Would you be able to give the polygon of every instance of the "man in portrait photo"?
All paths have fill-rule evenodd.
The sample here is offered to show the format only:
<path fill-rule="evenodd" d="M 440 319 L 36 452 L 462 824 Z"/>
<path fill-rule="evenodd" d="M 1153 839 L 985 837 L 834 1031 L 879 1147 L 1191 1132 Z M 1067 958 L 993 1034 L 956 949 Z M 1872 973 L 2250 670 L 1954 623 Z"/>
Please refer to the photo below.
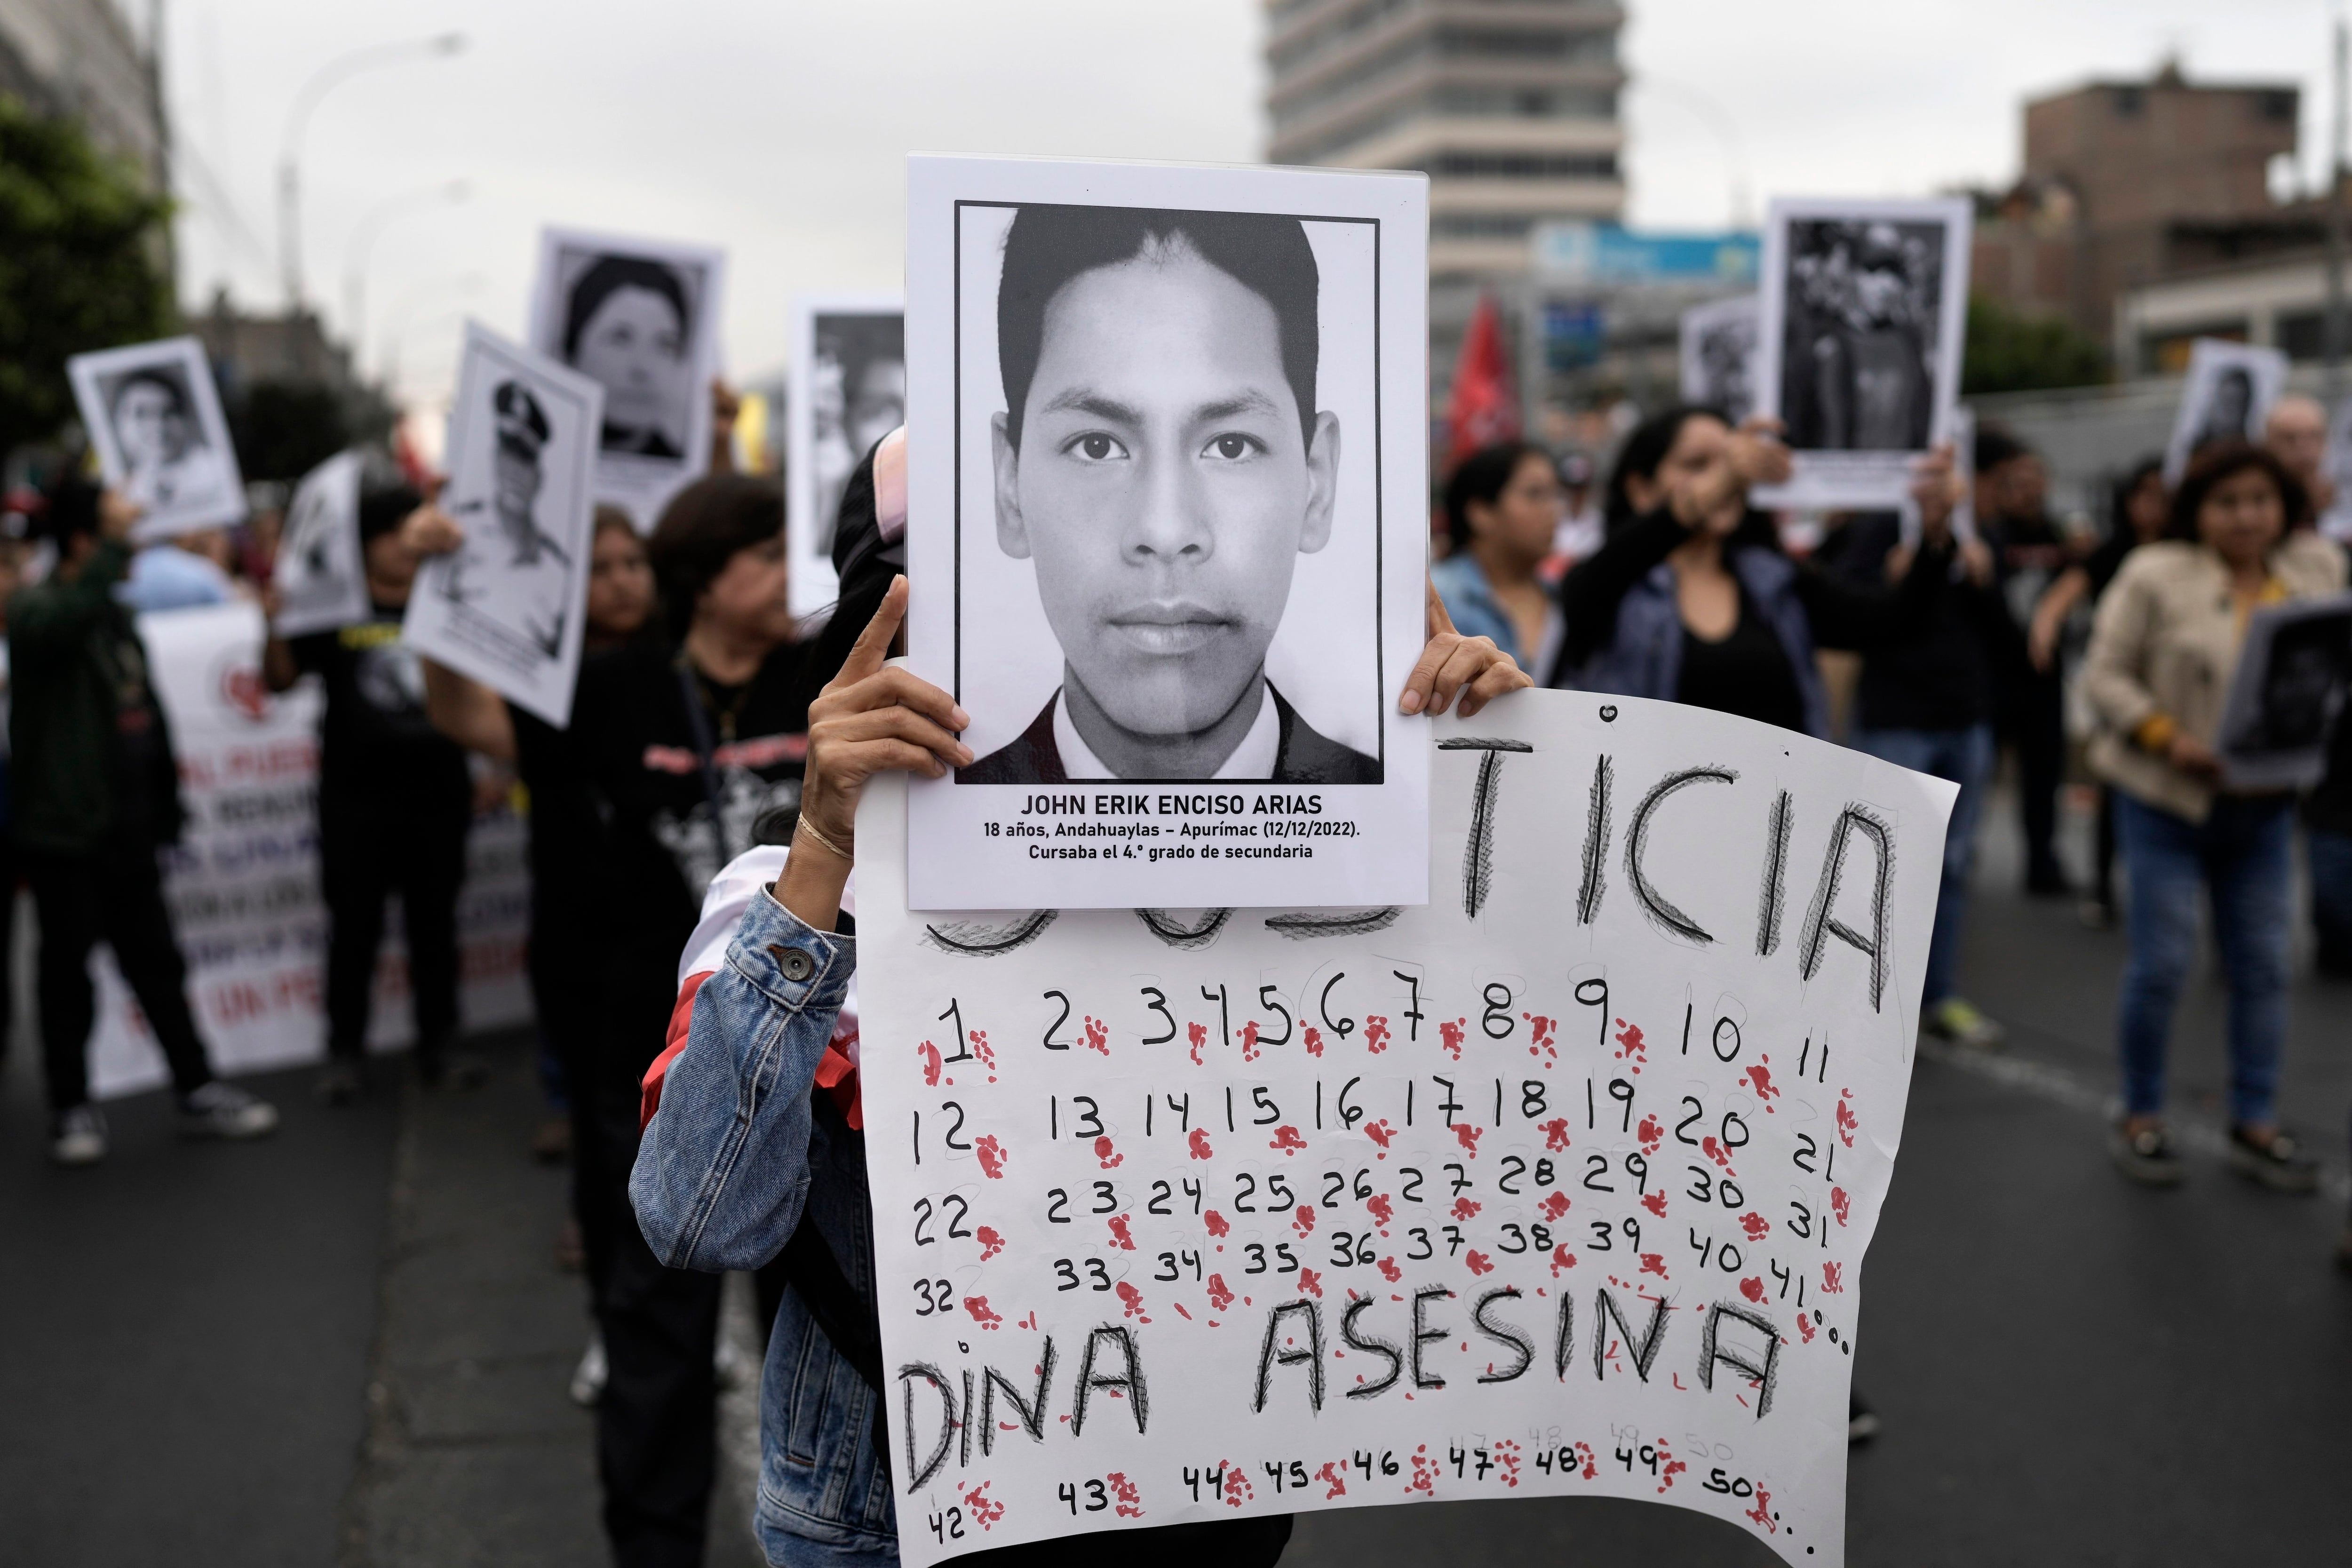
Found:
<path fill-rule="evenodd" d="M 230 488 L 227 468 L 210 446 L 175 367 L 162 365 L 132 371 L 116 384 L 110 402 L 110 423 L 123 467 L 123 489 L 147 511 L 156 512 L 217 500 Z"/>
<path fill-rule="evenodd" d="M 1302 223 L 1290 216 L 1034 205 L 1019 209 L 1005 240 L 997 309 L 999 365 L 1007 408 L 992 426 L 996 542 L 1008 556 L 1032 561 L 1042 605 L 1063 657 L 1062 686 L 1018 738 L 958 772 L 960 784 L 1055 784 L 1077 780 L 1224 780 L 1333 784 L 1380 784 L 1381 763 L 1315 731 L 1266 678 L 1264 660 L 1286 612 L 1298 556 L 1320 552 L 1332 538 L 1341 435 L 1337 416 L 1317 405 L 1319 270 Z"/>
<path fill-rule="evenodd" d="M 539 401 L 521 382 L 499 382 L 492 396 L 495 428 L 491 498 L 459 503 L 454 510 L 461 520 L 478 519 L 487 508 L 493 515 L 494 526 L 485 529 L 467 520 L 467 538 L 443 582 L 446 596 L 525 637 L 545 658 L 560 658 L 568 611 L 572 599 L 571 562 L 564 549 L 538 525 L 534 509 L 544 482 L 540 457 L 551 437 L 551 425 Z"/>

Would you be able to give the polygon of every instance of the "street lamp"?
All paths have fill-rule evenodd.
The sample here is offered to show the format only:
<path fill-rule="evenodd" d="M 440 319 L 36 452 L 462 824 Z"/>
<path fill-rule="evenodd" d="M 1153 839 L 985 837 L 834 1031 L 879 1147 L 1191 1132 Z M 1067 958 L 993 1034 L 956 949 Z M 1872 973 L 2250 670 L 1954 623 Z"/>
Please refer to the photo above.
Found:
<path fill-rule="evenodd" d="M 373 248 L 383 231 L 400 216 L 429 207 L 459 204 L 468 200 L 472 190 L 467 181 L 460 179 L 406 193 L 383 203 L 360 219 L 346 247 L 343 284 L 345 331 L 352 344 L 355 362 L 363 350 L 366 334 L 364 310 L 366 275 Z"/>
<path fill-rule="evenodd" d="M 289 112 L 278 170 L 280 269 L 290 318 L 299 318 L 304 303 L 299 214 L 299 144 L 309 120 L 327 92 L 344 81 L 369 69 L 414 59 L 446 58 L 462 51 L 467 41 L 462 33 L 451 32 L 426 38 L 372 47 L 346 54 L 318 69 L 297 95 Z"/>

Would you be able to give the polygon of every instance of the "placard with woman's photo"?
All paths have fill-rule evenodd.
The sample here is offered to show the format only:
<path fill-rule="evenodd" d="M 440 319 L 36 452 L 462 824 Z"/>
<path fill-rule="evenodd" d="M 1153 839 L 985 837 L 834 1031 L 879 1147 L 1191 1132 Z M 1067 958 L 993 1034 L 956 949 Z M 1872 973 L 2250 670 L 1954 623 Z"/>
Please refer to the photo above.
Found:
<path fill-rule="evenodd" d="M 77 355 L 67 366 L 80 416 L 99 458 L 104 482 L 121 490 L 142 510 L 133 537 L 144 541 L 239 522 L 248 510 L 234 446 L 205 353 L 198 339 L 187 336 Z"/>

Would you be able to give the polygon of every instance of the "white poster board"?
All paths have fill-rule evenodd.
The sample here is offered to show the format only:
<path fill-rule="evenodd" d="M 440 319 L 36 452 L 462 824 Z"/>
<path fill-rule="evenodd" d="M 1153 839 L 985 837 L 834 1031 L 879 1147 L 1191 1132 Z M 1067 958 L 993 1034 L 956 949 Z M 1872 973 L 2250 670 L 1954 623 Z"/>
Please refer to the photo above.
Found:
<path fill-rule="evenodd" d="M 1762 241 L 1763 277 L 1755 376 L 1757 411 L 1783 421 L 1794 469 L 1790 483 L 1754 492 L 1760 507 L 1896 508 L 1909 489 L 1913 462 L 1949 434 L 1964 350 L 1972 209 L 1967 197 L 1920 200 L 1781 199 L 1771 204 Z"/>
<path fill-rule="evenodd" d="M 896 294 L 814 294 L 795 299 L 787 416 L 785 479 L 790 608 L 796 616 L 810 617 L 828 609 L 838 595 L 831 548 L 842 495 L 855 467 L 880 438 L 906 423 L 907 380 L 903 299 Z"/>
<path fill-rule="evenodd" d="M 2317 525 L 2324 535 L 2340 542 L 2352 542 L 2352 396 L 2341 400 L 2330 413 L 2323 472 L 2333 489 Z"/>
<path fill-rule="evenodd" d="M 542 230 L 528 342 L 537 351 L 595 381 L 605 393 L 595 461 L 595 497 L 626 510 L 641 532 L 650 532 L 670 497 L 709 469 L 712 424 L 711 384 L 719 373 L 719 333 L 725 257 L 716 248 L 551 227 Z"/>
<path fill-rule="evenodd" d="M 908 162 L 909 651 L 915 669 L 953 692 L 969 713 L 972 765 L 917 787 L 910 805 L 917 907 L 1098 907 L 1214 902 L 1413 903 L 1423 900 L 1428 753 L 1425 722 L 1396 713 L 1402 686 L 1423 644 L 1427 549 L 1426 179 L 1420 174 L 917 157 Z M 1130 784 L 1097 798 L 1072 781 Z"/>
<path fill-rule="evenodd" d="M 265 629 L 257 605 L 236 604 L 142 616 L 139 624 L 159 700 L 171 724 L 187 821 L 180 846 L 163 852 L 164 892 L 187 968 L 190 1007 L 215 1069 L 233 1075 L 322 1061 L 325 1057 L 324 974 L 327 915 L 320 889 L 316 803 L 320 688 L 309 679 L 280 696 L 268 692 L 259 666 Z M 525 965 L 529 892 L 523 822 L 504 813 L 478 820 L 467 842 L 467 873 L 458 902 L 461 1017 L 468 1031 L 518 1025 L 531 1016 Z M 90 960 L 100 1000 L 90 1051 L 93 1094 L 107 1099 L 166 1084 L 166 1063 L 105 947 Z M 394 918 L 378 964 L 369 1044 L 386 1051 L 414 1039 L 404 942 Z"/>
<path fill-rule="evenodd" d="M 289 502 L 271 577 L 280 605 L 273 626 L 279 636 L 291 637 L 359 623 L 371 615 L 358 514 L 363 456 L 354 449 L 333 457 L 304 477 Z"/>
<path fill-rule="evenodd" d="M 446 486 L 440 503 L 468 535 L 462 549 L 424 563 L 404 619 L 403 638 L 418 653 L 485 683 L 559 729 L 568 725 L 583 638 L 594 500 L 592 480 L 604 388 L 593 381 L 468 321 L 449 430 Z"/>
<path fill-rule="evenodd" d="M 1760 306 L 1757 295 L 1748 294 L 1715 300 L 1685 310 L 1679 323 L 1680 394 L 1684 403 L 1723 410 L 1736 426 L 1756 408 L 1754 372 Z"/>
<path fill-rule="evenodd" d="M 2288 357 L 2278 349 L 2210 338 L 2193 341 L 2180 404 L 2166 450 L 2164 474 L 2167 486 L 2178 486 L 2196 451 L 2209 443 L 2225 440 L 2262 443 L 2271 408 L 2285 387 L 2289 368 Z"/>
<path fill-rule="evenodd" d="M 105 484 L 121 489 L 143 510 L 132 536 L 141 542 L 242 521 L 248 512 L 236 457 L 203 345 L 193 335 L 77 355 L 67 365 L 80 416 L 97 454 Z"/>
<path fill-rule="evenodd" d="M 2328 742 L 2346 704 L 2347 677 L 2352 677 L 2352 592 L 2260 607 L 2251 616 L 2217 732 L 2217 746 L 2229 784 L 2242 790 L 2303 790 L 2317 784 L 2326 771 Z"/>
<path fill-rule="evenodd" d="M 1529 690 L 1439 731 L 1426 907 L 912 914 L 898 774 L 871 787 L 858 817 L 861 1068 L 900 1554 L 915 1568 L 970 1551 L 1078 1532 L 1366 1504 L 1560 1495 L 1665 1500 L 1743 1527 L 1795 1565 L 1842 1563 L 1849 1390 L 1861 1269 L 1898 1150 L 1952 784 L 1751 721 L 1641 700 Z"/>

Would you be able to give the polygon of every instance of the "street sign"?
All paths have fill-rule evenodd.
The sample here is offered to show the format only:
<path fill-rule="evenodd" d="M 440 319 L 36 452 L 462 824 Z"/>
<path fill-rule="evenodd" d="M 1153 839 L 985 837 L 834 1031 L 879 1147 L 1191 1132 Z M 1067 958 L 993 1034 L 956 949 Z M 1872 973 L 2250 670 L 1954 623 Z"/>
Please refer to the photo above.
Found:
<path fill-rule="evenodd" d="M 1532 263 L 1538 273 L 1559 281 L 1610 284 L 1691 283 L 1752 285 L 1759 277 L 1760 241 L 1755 233 L 1736 231 L 1707 233 L 1648 233 L 1586 221 L 1538 225 L 1531 238 Z"/>

